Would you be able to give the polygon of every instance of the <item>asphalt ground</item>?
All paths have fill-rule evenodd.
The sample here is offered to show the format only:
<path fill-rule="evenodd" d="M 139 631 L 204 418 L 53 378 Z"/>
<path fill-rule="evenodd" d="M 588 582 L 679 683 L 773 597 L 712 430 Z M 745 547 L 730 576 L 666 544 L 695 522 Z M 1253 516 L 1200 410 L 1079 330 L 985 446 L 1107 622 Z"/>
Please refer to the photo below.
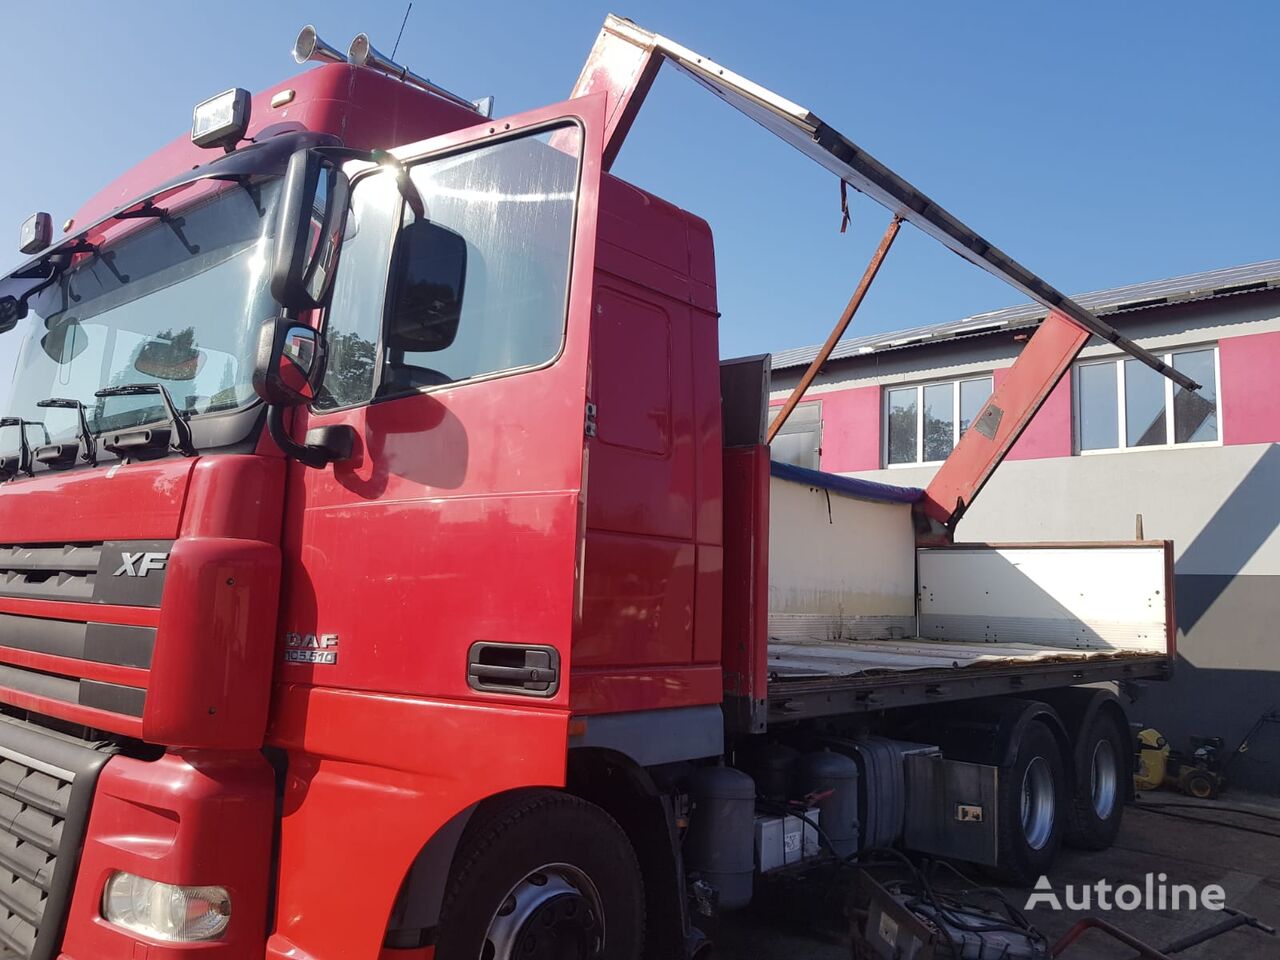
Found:
<path fill-rule="evenodd" d="M 1102 853 L 1065 849 L 1049 878 L 1061 901 L 1067 884 L 1083 887 L 1104 879 L 1114 887 L 1125 883 L 1144 887 L 1146 875 L 1166 874 L 1168 884 L 1219 885 L 1225 894 L 1225 906 L 1254 916 L 1270 926 L 1280 928 L 1280 803 L 1273 799 L 1228 795 L 1209 808 L 1191 806 L 1205 803 L 1165 792 L 1145 793 L 1140 803 L 1171 804 L 1160 811 L 1129 806 L 1116 845 Z M 849 960 L 853 870 L 834 869 L 821 875 L 758 886 L 756 899 L 748 910 L 725 918 L 715 935 L 715 957 L 752 960 Z M 1027 917 L 1053 944 L 1083 916 L 1096 915 L 1157 949 L 1224 920 L 1224 913 L 1206 909 L 1068 910 L 1056 911 L 1040 904 L 1025 912 Z M 1275 960 L 1280 957 L 1280 937 L 1244 927 L 1173 955 L 1182 960 Z M 1064 956 L 1065 960 L 1130 960 L 1136 952 L 1090 930 Z M 1003 893 L 1020 909 L 1026 904 L 1029 890 L 1002 886 Z M 940 892 L 956 892 L 959 883 L 938 882 Z M 881 880 L 904 874 L 881 870 Z M 987 882 L 978 871 L 965 868 L 980 882 Z M 1236 806 L 1261 816 L 1226 809 Z"/>

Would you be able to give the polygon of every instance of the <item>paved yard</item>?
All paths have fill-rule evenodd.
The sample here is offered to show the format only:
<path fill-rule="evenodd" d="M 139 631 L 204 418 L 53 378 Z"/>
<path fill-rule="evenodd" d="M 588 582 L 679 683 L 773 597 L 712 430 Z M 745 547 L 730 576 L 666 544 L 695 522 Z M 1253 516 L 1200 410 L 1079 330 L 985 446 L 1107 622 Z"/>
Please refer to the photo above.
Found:
<path fill-rule="evenodd" d="M 1223 886 L 1227 906 L 1253 915 L 1272 926 L 1280 927 L 1280 839 L 1235 830 L 1224 824 L 1237 824 L 1280 836 L 1280 822 L 1224 811 L 1174 810 L 1215 822 L 1194 823 L 1130 807 L 1117 844 L 1108 852 L 1088 854 L 1070 850 L 1063 854 L 1051 879 L 1060 897 L 1065 884 L 1087 885 L 1104 878 L 1114 884 L 1143 884 L 1146 873 L 1167 873 L 1170 883 Z M 741 960 L 849 960 L 849 942 L 821 932 L 813 914 L 792 925 L 766 924 L 754 910 L 726 922 L 717 939 L 716 956 Z M 1112 924 L 1157 947 L 1222 920 L 1223 914 L 1202 909 L 1191 911 L 1112 911 L 1102 914 Z M 1280 956 L 1280 939 L 1251 929 L 1240 929 L 1176 955 L 1187 960 L 1274 960 Z M 1127 960 L 1134 952 L 1108 941 L 1094 930 L 1065 955 L 1066 960 Z M 1027 915 L 1053 942 L 1084 914 L 1036 908 Z M 818 884 L 801 901 L 831 903 L 828 915 L 834 919 L 845 891 Z M 1233 796 L 1223 797 L 1223 803 L 1280 817 L 1280 808 L 1271 801 Z M 1144 796 L 1145 801 L 1183 804 L 1184 798 L 1158 791 Z M 1026 901 L 1027 891 L 1005 890 L 1019 907 Z"/>

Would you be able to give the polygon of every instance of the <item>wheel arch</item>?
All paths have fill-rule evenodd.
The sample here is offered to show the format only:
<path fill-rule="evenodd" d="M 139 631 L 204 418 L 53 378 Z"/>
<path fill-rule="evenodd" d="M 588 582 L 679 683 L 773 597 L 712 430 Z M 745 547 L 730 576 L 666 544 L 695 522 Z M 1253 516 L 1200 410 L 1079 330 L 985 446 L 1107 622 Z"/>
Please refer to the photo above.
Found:
<path fill-rule="evenodd" d="M 659 788 L 648 770 L 620 751 L 598 747 L 577 747 L 569 751 L 566 790 L 599 807 L 615 819 L 630 839 L 639 864 L 646 894 L 647 920 L 646 957 L 681 956 L 689 928 L 684 892 L 684 874 L 677 829 L 678 814 L 672 794 Z"/>
<path fill-rule="evenodd" d="M 422 941 L 438 923 L 453 861 L 466 827 L 480 804 L 476 803 L 460 811 L 426 841 L 410 865 L 400 885 L 389 919 L 384 944 L 389 947 L 411 948 L 425 945 Z"/>
<path fill-rule="evenodd" d="M 1084 736 L 1098 717 L 1107 717 L 1114 723 L 1127 743 L 1131 740 L 1127 713 L 1118 696 L 1112 691 L 1103 687 L 1075 687 L 1045 692 L 1045 700 L 1056 709 L 1065 725 L 1071 744 L 1069 755 L 1078 777 L 1088 769 L 1091 758 Z M 1125 799 L 1133 799 L 1133 751 L 1127 750 L 1121 756 L 1124 791 Z"/>
<path fill-rule="evenodd" d="M 649 956 L 677 955 L 672 950 L 682 946 L 688 929 L 684 904 L 683 870 L 676 830 L 676 813 L 669 794 L 658 789 L 648 771 L 620 751 L 596 747 L 579 747 L 568 750 L 565 791 L 601 808 L 617 822 L 631 841 L 641 868 L 648 908 Z M 468 826 L 478 822 L 536 788 L 520 788 L 495 794 L 457 813 L 423 845 L 403 878 L 387 925 L 386 946 L 410 948 L 426 945 L 439 920 L 455 858 Z"/>
<path fill-rule="evenodd" d="M 1069 775 L 1074 782 L 1074 763 L 1066 762 L 1074 757 L 1072 740 L 1062 718 L 1052 704 L 1046 701 L 1012 697 L 1000 697 L 958 702 L 939 708 L 933 715 L 946 723 L 935 724 L 934 729 L 944 731 L 934 736 L 947 758 L 1008 768 L 1014 761 L 1022 738 L 1029 724 L 1038 722 L 1045 725 L 1058 743 Z"/>

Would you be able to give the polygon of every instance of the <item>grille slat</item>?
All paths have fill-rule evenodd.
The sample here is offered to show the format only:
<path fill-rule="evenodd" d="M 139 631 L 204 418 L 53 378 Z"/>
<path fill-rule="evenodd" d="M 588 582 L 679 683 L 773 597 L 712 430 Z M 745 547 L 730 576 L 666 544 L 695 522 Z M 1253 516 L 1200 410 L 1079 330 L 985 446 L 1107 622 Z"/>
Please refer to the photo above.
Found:
<path fill-rule="evenodd" d="M 51 815 L 34 807 L 25 805 L 13 797 L 0 795 L 0 830 L 10 833 L 25 842 L 34 844 L 51 855 L 57 852 L 61 839 L 61 827 L 62 819 Z"/>
<path fill-rule="evenodd" d="M 22 803 L 36 807 L 59 819 L 64 819 L 67 813 L 71 784 L 42 771 L 28 768 L 14 760 L 4 759 L 0 764 L 0 793 L 12 797 Z"/>
<path fill-rule="evenodd" d="M 0 960 L 52 960 L 57 956 L 77 866 L 76 858 L 83 839 L 97 775 L 113 748 L 90 743 L 13 718 L 0 715 Z"/>
<path fill-rule="evenodd" d="M 9 911 L 5 910 L 6 917 L 0 923 L 0 945 L 4 946 L 4 951 L 0 956 L 25 958 L 33 956 L 37 931 L 36 927 Z"/>
<path fill-rule="evenodd" d="M 51 888 L 53 867 L 57 861 L 55 855 L 48 853 L 35 844 L 25 842 L 11 834 L 0 834 L 0 870 L 7 870 L 38 886 L 47 893 Z"/>
<path fill-rule="evenodd" d="M 33 928 L 38 927 L 43 915 L 44 904 L 47 894 L 41 888 L 17 875 L 11 875 L 7 881 L 0 879 L 0 905 L 13 914 L 19 917 Z"/>
<path fill-rule="evenodd" d="M 34 599 L 89 600 L 93 598 L 96 575 L 101 558 L 101 544 L 86 545 L 20 545 L 0 546 L 0 596 Z"/>

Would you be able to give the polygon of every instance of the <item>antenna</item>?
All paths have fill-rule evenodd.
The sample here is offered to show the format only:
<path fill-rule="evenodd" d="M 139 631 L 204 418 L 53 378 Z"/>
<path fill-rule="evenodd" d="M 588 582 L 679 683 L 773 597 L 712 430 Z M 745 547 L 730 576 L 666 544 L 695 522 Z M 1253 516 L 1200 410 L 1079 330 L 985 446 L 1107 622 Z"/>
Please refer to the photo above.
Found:
<path fill-rule="evenodd" d="M 407 5 L 405 13 L 390 56 L 393 60 L 397 52 L 399 43 L 402 37 L 407 20 L 411 12 L 413 4 L 411 0 Z"/>

